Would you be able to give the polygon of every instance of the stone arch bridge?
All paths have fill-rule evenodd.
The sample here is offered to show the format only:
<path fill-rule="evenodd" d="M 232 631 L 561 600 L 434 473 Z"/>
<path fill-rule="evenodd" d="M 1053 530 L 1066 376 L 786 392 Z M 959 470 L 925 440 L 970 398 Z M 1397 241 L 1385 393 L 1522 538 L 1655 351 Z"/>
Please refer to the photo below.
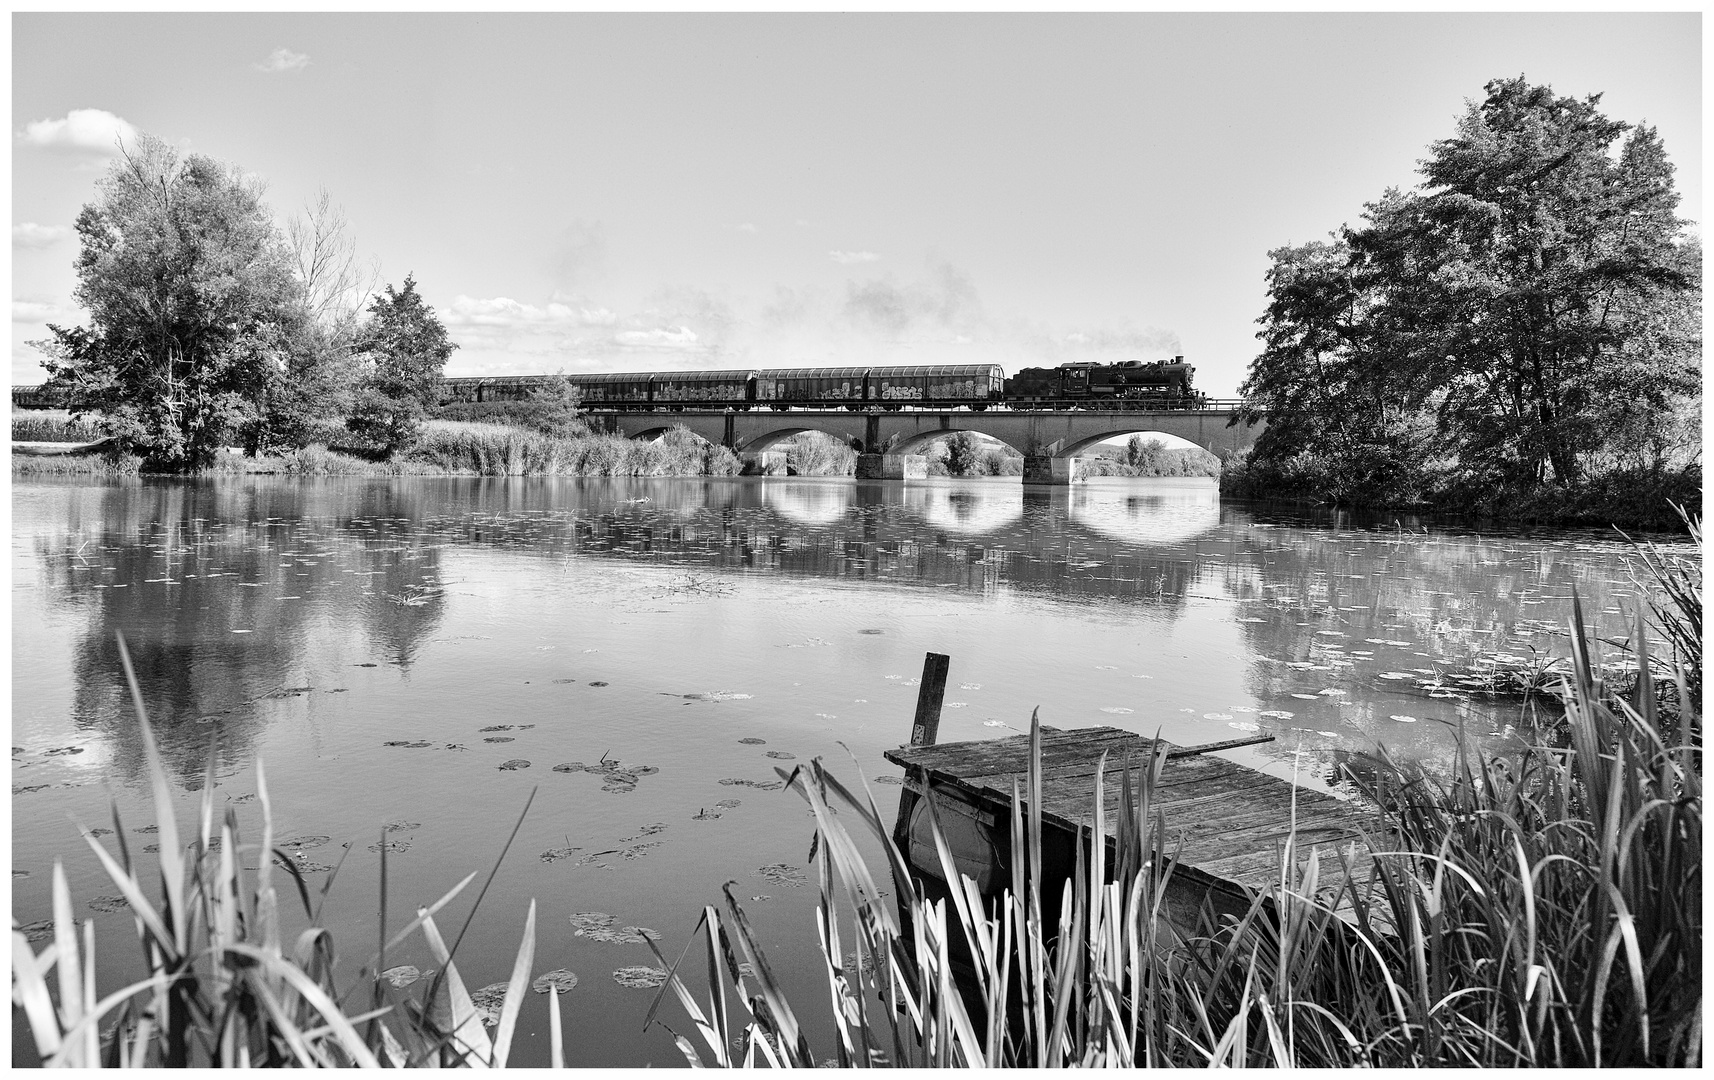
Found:
<path fill-rule="evenodd" d="M 678 424 L 711 442 L 726 446 L 748 460 L 805 431 L 819 431 L 860 449 L 859 476 L 905 478 L 922 474 L 922 454 L 930 442 L 964 430 L 987 435 L 1012 447 L 1025 455 L 1025 483 L 1069 484 L 1077 478 L 1077 458 L 1095 444 L 1118 436 L 1160 434 L 1181 438 L 1221 456 L 1250 448 L 1265 428 L 1265 420 L 1247 424 L 1236 422 L 1233 408 L 1198 410 L 1020 410 L 1008 409 L 937 411 L 754 410 L 745 412 L 688 409 L 678 412 L 635 412 L 588 410 L 582 415 L 597 429 L 635 439 L 656 438 Z"/>

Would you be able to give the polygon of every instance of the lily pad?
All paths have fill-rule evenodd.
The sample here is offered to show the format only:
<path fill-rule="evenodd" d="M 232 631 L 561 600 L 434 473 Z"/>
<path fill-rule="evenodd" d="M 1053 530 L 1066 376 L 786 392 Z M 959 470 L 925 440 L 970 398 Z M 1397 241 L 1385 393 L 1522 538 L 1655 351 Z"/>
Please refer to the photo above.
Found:
<path fill-rule="evenodd" d="M 589 682 L 588 685 L 594 687 L 604 687 L 609 685 L 608 682 L 598 680 Z"/>
<path fill-rule="evenodd" d="M 500 771 L 515 771 L 530 768 L 530 762 L 526 759 L 511 759 L 497 766 Z"/>
<path fill-rule="evenodd" d="M 738 739 L 739 743 L 745 745 L 765 745 L 766 740 L 760 738 L 750 737 Z"/>
<path fill-rule="evenodd" d="M 379 977 L 385 980 L 395 988 L 402 988 L 410 985 L 422 978 L 425 973 L 412 965 L 400 965 L 382 971 Z"/>
<path fill-rule="evenodd" d="M 1107 707 L 1101 707 L 1099 710 L 1105 713 L 1117 715 L 1123 715 L 1132 714 L 1135 710 L 1125 707 L 1109 706 Z"/>
<path fill-rule="evenodd" d="M 391 852 L 404 852 L 410 850 L 410 840 L 389 840 L 381 843 L 369 845 L 368 850 L 372 852 L 379 852 L 384 849 Z"/>
<path fill-rule="evenodd" d="M 1260 716 L 1278 719 L 1291 719 L 1295 715 L 1292 712 L 1283 710 L 1265 710 L 1258 713 Z"/>
<path fill-rule="evenodd" d="M 780 751 L 770 751 L 765 753 L 765 757 L 781 760 L 795 760 L 795 755 L 788 752 Z"/>
<path fill-rule="evenodd" d="M 498 724 L 484 727 L 479 729 L 480 733 L 496 732 L 513 730 L 513 725 L 505 724 Z"/>
<path fill-rule="evenodd" d="M 613 979 L 623 987 L 636 989 L 660 987 L 667 980 L 667 972 L 657 968 L 636 966 L 617 969 L 613 973 Z"/>
<path fill-rule="evenodd" d="M 770 864 L 759 868 L 754 872 L 777 887 L 798 888 L 804 887 L 808 882 L 801 868 L 783 864 Z"/>
<path fill-rule="evenodd" d="M 875 782 L 879 784 L 902 786 L 904 778 L 891 775 L 881 775 L 874 778 Z"/>
<path fill-rule="evenodd" d="M 721 813 L 704 808 L 699 808 L 698 814 L 694 815 L 692 820 L 716 820 L 722 817 Z"/>
<path fill-rule="evenodd" d="M 501 1009 L 503 1008 L 508 984 L 503 981 L 485 986 L 471 993 L 470 999 L 485 1026 L 496 1026 L 499 1022 Z"/>
<path fill-rule="evenodd" d="M 1203 719 L 1218 720 L 1232 720 L 1232 714 L 1212 712 L 1203 714 Z"/>
<path fill-rule="evenodd" d="M 36 943 L 52 939 L 54 935 L 54 926 L 52 920 L 40 920 L 17 927 L 17 931 L 23 934 L 28 942 Z"/>
<path fill-rule="evenodd" d="M 330 842 L 331 837 L 320 835 L 300 835 L 278 841 L 278 846 L 306 850 L 322 846 Z"/>
<path fill-rule="evenodd" d="M 102 895 L 92 899 L 87 903 L 90 908 L 99 912 L 108 913 L 119 911 L 130 907 L 129 901 L 124 896 L 110 895 Z"/>
<path fill-rule="evenodd" d="M 1391 715 L 1390 718 L 1395 721 L 1405 723 L 1414 723 L 1418 722 L 1417 717 L 1406 715 Z"/>
<path fill-rule="evenodd" d="M 574 846 L 550 849 L 541 853 L 539 858 L 544 862 L 551 862 L 570 857 L 576 852 L 583 848 Z"/>
<path fill-rule="evenodd" d="M 736 799 L 725 799 L 716 803 L 715 806 L 723 809 L 730 809 L 735 808 L 741 805 L 741 801 Z"/>
<path fill-rule="evenodd" d="M 513 737 L 505 736 L 490 736 L 483 739 L 485 743 L 495 744 L 508 743 L 516 740 Z"/>
<path fill-rule="evenodd" d="M 420 740 L 410 741 L 396 740 L 384 742 L 382 746 L 387 747 L 412 748 L 425 748 L 431 745 L 428 741 Z"/>
<path fill-rule="evenodd" d="M 585 930 L 599 929 L 611 926 L 616 921 L 615 916 L 600 912 L 583 912 L 570 914 L 569 919 L 578 936 L 585 936 Z"/>
<path fill-rule="evenodd" d="M 383 828 L 385 832 L 391 833 L 392 832 L 411 831 L 420 827 L 420 823 L 401 820 L 396 820 L 386 823 Z"/>
<path fill-rule="evenodd" d="M 543 994 L 555 991 L 567 992 L 576 987 L 579 977 L 568 969 L 558 969 L 545 973 L 534 980 L 531 985 L 533 992 Z"/>

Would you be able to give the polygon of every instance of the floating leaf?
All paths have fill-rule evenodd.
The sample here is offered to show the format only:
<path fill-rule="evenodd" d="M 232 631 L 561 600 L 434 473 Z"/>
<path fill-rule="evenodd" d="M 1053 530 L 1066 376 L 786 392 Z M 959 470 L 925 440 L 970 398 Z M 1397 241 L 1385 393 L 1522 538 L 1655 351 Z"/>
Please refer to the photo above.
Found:
<path fill-rule="evenodd" d="M 1338 697 L 1348 695 L 1346 690 L 1335 688 L 1327 688 L 1318 692 L 1320 696 Z"/>
<path fill-rule="evenodd" d="M 1265 710 L 1258 713 L 1260 716 L 1278 719 L 1289 719 L 1293 717 L 1294 713 L 1283 710 Z"/>
<path fill-rule="evenodd" d="M 550 849 L 541 853 L 539 858 L 544 862 L 552 862 L 559 859 L 568 858 L 574 853 L 583 849 L 574 846 Z"/>
<path fill-rule="evenodd" d="M 526 759 L 511 759 L 500 764 L 497 768 L 501 771 L 515 771 L 530 768 L 530 762 Z"/>
<path fill-rule="evenodd" d="M 387 747 L 414 748 L 425 748 L 431 745 L 428 741 L 421 740 L 411 741 L 396 740 L 384 742 L 382 746 Z"/>
<path fill-rule="evenodd" d="M 1109 706 L 1099 708 L 1104 713 L 1119 715 L 1132 714 L 1134 710 L 1126 707 Z"/>
<path fill-rule="evenodd" d="M 384 831 L 389 833 L 393 832 L 410 831 L 414 830 L 420 827 L 420 823 L 401 820 L 397 820 L 386 823 L 383 827 Z"/>
<path fill-rule="evenodd" d="M 622 944 L 641 944 L 645 939 L 633 926 L 616 929 L 611 927 L 597 927 L 585 930 L 581 929 L 575 932 L 577 936 L 584 937 L 596 942 Z"/>
<path fill-rule="evenodd" d="M 1306 700 L 1317 700 L 1317 695 L 1313 694 L 1297 693 L 1292 693 L 1291 696 L 1295 698 Z"/>
<path fill-rule="evenodd" d="M 391 852 L 404 852 L 410 849 L 410 840 L 389 840 L 376 844 L 369 845 L 368 850 L 372 852 L 379 852 L 384 849 Z"/>
<path fill-rule="evenodd" d="M 610 926 L 616 921 L 614 916 L 606 913 L 598 912 L 583 912 L 570 915 L 569 920 L 580 937 L 586 929 L 598 929 Z"/>
<path fill-rule="evenodd" d="M 903 785 L 903 778 L 891 775 L 881 775 L 874 778 L 877 784 L 896 785 Z"/>
<path fill-rule="evenodd" d="M 1416 717 L 1407 715 L 1391 715 L 1390 718 L 1395 721 L 1405 723 L 1414 723 L 1418 722 Z"/>
<path fill-rule="evenodd" d="M 745 745 L 765 745 L 766 740 L 760 738 L 750 737 L 738 739 L 739 743 Z"/>
<path fill-rule="evenodd" d="M 330 842 L 331 837 L 320 835 L 301 835 L 278 841 L 278 846 L 305 850 L 320 847 Z"/>
<path fill-rule="evenodd" d="M 657 987 L 666 982 L 667 974 L 665 970 L 649 967 L 625 967 L 613 971 L 613 979 L 624 987 L 636 989 Z"/>
<path fill-rule="evenodd" d="M 413 965 L 400 965 L 382 971 L 379 976 L 395 988 L 402 988 L 410 985 L 419 980 L 425 974 Z"/>
<path fill-rule="evenodd" d="M 960 683 L 960 689 L 973 691 L 982 689 L 982 684 L 978 683 Z"/>
<path fill-rule="evenodd" d="M 21 932 L 28 942 L 35 943 L 50 940 L 54 937 L 54 925 L 52 920 L 38 920 L 15 928 L 17 932 Z"/>
<path fill-rule="evenodd" d="M 758 868 L 755 873 L 778 887 L 799 888 L 807 885 L 807 879 L 800 868 L 781 863 L 782 864 L 771 864 Z"/>
<path fill-rule="evenodd" d="M 594 687 L 604 687 L 610 685 L 605 681 L 600 681 L 598 680 L 589 682 L 588 685 Z"/>
<path fill-rule="evenodd" d="M 1250 722 L 1240 721 L 1233 721 L 1228 724 L 1229 727 L 1242 731 L 1255 731 L 1259 730 L 1259 725 Z"/>
<path fill-rule="evenodd" d="M 515 741 L 515 737 L 505 736 L 490 736 L 483 739 L 484 743 L 495 744 L 500 744 Z"/>
<path fill-rule="evenodd" d="M 781 760 L 795 760 L 795 755 L 788 752 L 780 751 L 770 751 L 765 753 L 765 757 Z"/>
<path fill-rule="evenodd" d="M 508 986 L 507 982 L 499 982 L 480 988 L 470 994 L 470 999 L 485 1026 L 493 1026 L 498 1025 L 501 1011 L 504 1005 Z"/>
<path fill-rule="evenodd" d="M 1213 712 L 1203 714 L 1203 719 L 1218 720 L 1230 720 L 1233 718 L 1231 714 Z"/>
<path fill-rule="evenodd" d="M 699 808 L 698 814 L 694 815 L 692 820 L 715 820 L 721 818 L 723 814 L 704 808 Z"/>
<path fill-rule="evenodd" d="M 1332 731 L 1327 731 L 1323 730 L 1316 733 L 1326 737 L 1337 738 L 1339 733 Z"/>
<path fill-rule="evenodd" d="M 507 724 L 498 724 L 484 727 L 479 729 L 479 733 L 506 731 L 513 730 L 513 725 Z"/>
<path fill-rule="evenodd" d="M 108 913 L 114 912 L 130 907 L 129 901 L 124 896 L 108 895 L 102 895 L 91 899 L 88 903 L 89 907 L 99 912 Z"/>
<path fill-rule="evenodd" d="M 531 989 L 538 994 L 544 994 L 554 991 L 567 992 L 576 987 L 579 978 L 576 974 L 566 969 L 556 969 L 540 976 L 532 982 Z"/>

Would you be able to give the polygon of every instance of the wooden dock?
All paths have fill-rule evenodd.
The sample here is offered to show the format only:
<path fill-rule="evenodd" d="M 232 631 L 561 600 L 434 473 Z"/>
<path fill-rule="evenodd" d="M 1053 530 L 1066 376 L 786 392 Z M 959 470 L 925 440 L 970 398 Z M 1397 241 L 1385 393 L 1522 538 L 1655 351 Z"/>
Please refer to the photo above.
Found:
<path fill-rule="evenodd" d="M 1213 755 L 1220 750 L 1265 740 L 1261 737 L 1199 747 L 1170 747 L 1153 805 L 1165 814 L 1164 848 L 1178 857 L 1167 903 L 1175 926 L 1192 927 L 1205 900 L 1220 913 L 1243 914 L 1252 894 L 1280 884 L 1284 842 L 1295 826 L 1300 867 L 1315 847 L 1323 885 L 1339 881 L 1345 863 L 1362 872 L 1369 864 L 1363 835 L 1379 822 L 1350 803 Z M 960 872 L 971 876 L 985 892 L 995 893 L 1009 884 L 1009 836 L 1013 791 L 1028 792 L 1029 736 L 935 745 L 940 695 L 924 693 L 911 745 L 884 753 L 907 772 L 896 837 L 916 870 L 937 879 L 942 875 L 920 800 L 929 793 Z M 1113 843 L 1127 751 L 1135 770 L 1145 768 L 1156 740 L 1112 727 L 1062 730 L 1041 727 L 1044 871 L 1069 870 L 1075 838 L 1086 835 L 1093 818 L 1094 775 L 1103 751 L 1107 754 L 1103 784 L 1108 846 Z M 923 685 L 944 680 L 946 658 L 931 654 Z"/>

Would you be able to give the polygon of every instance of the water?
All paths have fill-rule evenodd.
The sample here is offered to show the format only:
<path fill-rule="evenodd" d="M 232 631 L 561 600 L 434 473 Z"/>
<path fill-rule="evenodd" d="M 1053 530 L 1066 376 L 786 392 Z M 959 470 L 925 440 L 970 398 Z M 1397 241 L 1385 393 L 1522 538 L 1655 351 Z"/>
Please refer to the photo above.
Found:
<path fill-rule="evenodd" d="M 506 979 L 531 897 L 540 905 L 536 973 L 569 967 L 581 982 L 564 1000 L 573 1064 L 670 1065 L 682 1060 L 662 1029 L 640 1030 L 655 991 L 619 985 L 616 969 L 656 963 L 645 946 L 576 935 L 571 914 L 598 912 L 659 933 L 672 960 L 727 881 L 803 1002 L 826 1001 L 815 953 L 812 891 L 758 869 L 805 866 L 812 822 L 796 794 L 756 786 L 819 754 L 842 776 L 897 777 L 881 752 L 906 740 L 925 651 L 952 656 L 941 742 L 1026 732 L 1032 708 L 1057 727 L 1113 725 L 1190 744 L 1265 732 L 1278 740 L 1228 756 L 1324 788 L 1338 753 L 1375 747 L 1432 764 L 1446 760 L 1455 727 L 1500 743 L 1521 720 L 1518 704 L 1429 695 L 1411 679 L 1492 656 L 1563 655 L 1573 587 L 1607 633 L 1622 636 L 1638 597 L 1619 544 L 1577 533 L 1502 536 L 1351 529 L 1220 504 L 1211 481 L 1097 480 L 1071 491 L 1026 492 L 1014 481 L 424 479 L 297 481 L 263 477 L 188 483 L 13 485 L 13 697 L 14 915 L 24 923 L 48 917 L 52 861 L 63 858 L 78 907 L 95 921 L 104 980 L 126 978 L 136 957 L 131 918 L 83 905 L 113 891 L 72 824 L 110 827 L 108 798 L 132 831 L 153 821 L 114 633 L 124 632 L 189 827 L 212 748 L 221 810 L 231 806 L 252 841 L 259 835 L 256 764 L 264 761 L 279 837 L 329 838 L 301 848 L 299 863 L 341 867 L 324 909 L 349 980 L 375 947 L 379 844 L 389 842 L 390 926 L 495 859 L 533 787 L 536 800 L 458 956 L 469 986 Z M 545 1063 L 543 999 L 531 996 L 518 1063 Z M 469 911 L 476 885 L 440 919 L 450 935 Z M 435 966 L 414 941 L 387 963 Z M 871 784 L 890 821 L 899 787 Z"/>

